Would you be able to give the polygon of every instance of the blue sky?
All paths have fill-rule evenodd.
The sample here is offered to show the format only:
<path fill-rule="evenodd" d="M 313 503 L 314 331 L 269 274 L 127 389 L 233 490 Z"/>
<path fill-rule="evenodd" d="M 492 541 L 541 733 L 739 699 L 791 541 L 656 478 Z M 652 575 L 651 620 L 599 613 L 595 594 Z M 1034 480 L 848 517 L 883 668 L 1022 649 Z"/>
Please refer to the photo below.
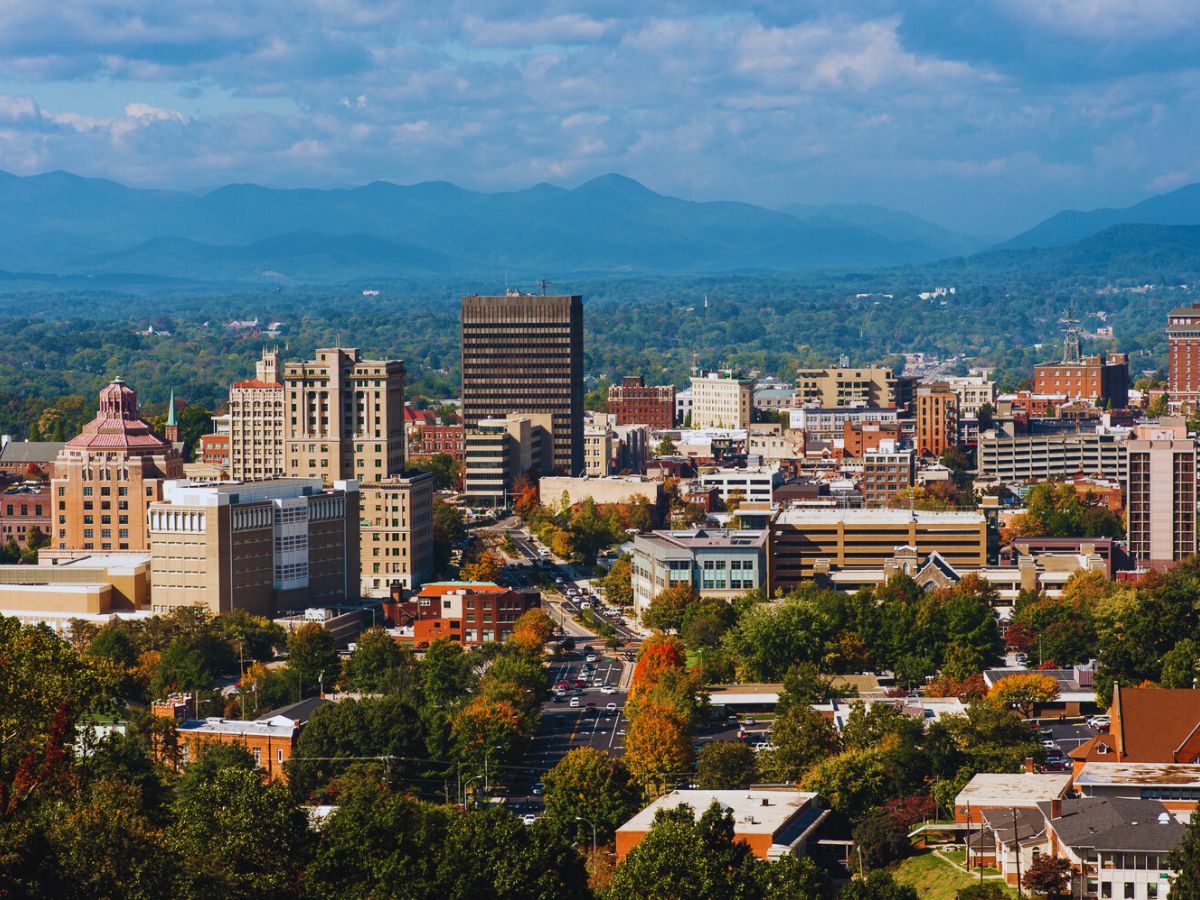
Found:
<path fill-rule="evenodd" d="M 483 190 L 517 189 L 543 180 L 569 187 L 605 172 L 621 172 L 665 193 L 696 199 L 741 199 L 760 204 L 874 202 L 915 212 L 955 227 L 989 235 L 1010 234 L 1059 209 L 1125 204 L 1200 179 L 1200 4 L 1193 0 L 849 0 L 841 3 L 768 0 L 759 3 L 499 0 L 433 3 L 404 0 L 137 0 L 6 0 L 0 4 L 0 168 L 23 175 L 60 168 L 139 185 L 196 189 L 237 180 L 284 186 L 335 186 L 385 179 L 403 183 L 440 179 Z"/>

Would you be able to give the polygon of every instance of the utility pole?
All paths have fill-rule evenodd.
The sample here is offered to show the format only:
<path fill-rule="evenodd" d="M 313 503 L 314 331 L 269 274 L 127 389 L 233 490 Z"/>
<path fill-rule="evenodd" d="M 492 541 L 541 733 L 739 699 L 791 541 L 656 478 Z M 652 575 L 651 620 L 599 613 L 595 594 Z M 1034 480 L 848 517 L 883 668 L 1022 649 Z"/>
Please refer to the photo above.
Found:
<path fill-rule="evenodd" d="M 1016 874 L 1016 887 L 1018 900 L 1023 896 L 1021 890 L 1020 849 L 1016 807 L 1010 809 L 1014 832 L 1014 843 Z"/>

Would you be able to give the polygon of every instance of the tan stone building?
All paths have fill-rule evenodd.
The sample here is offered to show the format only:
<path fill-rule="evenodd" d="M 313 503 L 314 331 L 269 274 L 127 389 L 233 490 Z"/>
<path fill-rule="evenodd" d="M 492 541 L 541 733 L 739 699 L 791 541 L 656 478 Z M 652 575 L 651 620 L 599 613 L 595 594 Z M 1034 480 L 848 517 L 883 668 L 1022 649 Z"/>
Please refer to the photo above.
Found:
<path fill-rule="evenodd" d="M 276 477 L 284 473 L 285 398 L 283 385 L 279 379 L 278 351 L 263 349 L 262 357 L 256 364 L 255 379 L 234 382 L 229 393 L 229 474 L 235 480 L 252 480 Z"/>
<path fill-rule="evenodd" d="M 361 485 L 361 585 L 364 596 L 390 596 L 390 586 L 398 584 L 410 591 L 433 576 L 434 562 L 432 517 L 435 478 L 431 473 L 415 473 L 405 477 L 394 477 L 381 482 L 368 482 Z"/>
<path fill-rule="evenodd" d="M 100 392 L 97 417 L 84 426 L 82 433 L 64 446 L 55 462 L 51 491 L 54 505 L 53 548 L 108 551 L 147 550 L 146 513 L 149 504 L 161 498 L 163 480 L 183 478 L 183 461 L 175 446 L 152 432 L 149 424 L 140 418 L 136 393 L 118 377 Z"/>
<path fill-rule="evenodd" d="M 692 417 L 690 426 L 694 429 L 719 428 L 748 428 L 751 422 L 753 402 L 753 380 L 742 378 L 730 370 L 707 372 L 702 376 L 692 376 L 691 381 Z"/>
<path fill-rule="evenodd" d="M 154 612 L 167 612 L 179 606 L 206 605 L 215 615 L 243 608 L 257 615 L 355 599 L 359 596 L 359 490 L 354 481 L 336 482 L 331 490 L 323 488 L 320 478 L 289 478 L 258 482 L 210 484 L 175 481 L 165 484 L 162 501 L 151 504 L 148 514 L 152 561 L 151 592 Z"/>
<path fill-rule="evenodd" d="M 869 366 L 860 368 L 843 367 L 831 368 L 802 369 L 798 371 L 795 385 L 796 405 L 802 407 L 840 408 L 858 406 L 877 408 L 891 408 L 896 406 L 896 378 L 890 368 Z"/>
<path fill-rule="evenodd" d="M 283 369 L 285 428 L 285 464 L 288 477 L 322 477 L 326 483 L 352 479 L 363 483 L 380 481 L 403 473 L 405 448 L 404 401 L 405 366 L 399 360 L 364 360 L 357 349 L 317 349 L 315 360 L 285 363 Z"/>

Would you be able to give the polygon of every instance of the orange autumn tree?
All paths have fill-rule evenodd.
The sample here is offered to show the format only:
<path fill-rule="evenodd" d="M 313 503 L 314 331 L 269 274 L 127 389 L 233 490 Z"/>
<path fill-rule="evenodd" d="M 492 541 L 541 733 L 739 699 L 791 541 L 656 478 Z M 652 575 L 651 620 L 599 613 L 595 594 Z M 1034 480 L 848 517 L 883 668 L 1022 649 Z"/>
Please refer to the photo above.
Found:
<path fill-rule="evenodd" d="M 550 639 L 554 631 L 553 621 L 545 611 L 536 607 L 527 611 L 518 618 L 509 637 L 510 643 L 519 651 L 527 655 L 538 655 Z"/>
<path fill-rule="evenodd" d="M 686 659 L 682 643 L 677 637 L 656 633 L 644 640 L 634 673 L 628 699 L 633 700 L 638 693 L 649 690 L 660 674 L 669 669 L 680 669 L 684 667 Z"/>
<path fill-rule="evenodd" d="M 504 565 L 504 559 L 489 550 L 483 552 L 476 561 L 463 565 L 460 570 L 460 578 L 465 581 L 486 582 L 495 582 L 501 573 Z"/>
<path fill-rule="evenodd" d="M 686 724 L 675 709 L 662 703 L 650 701 L 642 704 L 636 716 L 630 723 L 627 734 L 624 761 L 629 770 L 639 781 L 648 786 L 656 786 L 669 776 L 689 772 L 692 761 L 693 749 Z"/>

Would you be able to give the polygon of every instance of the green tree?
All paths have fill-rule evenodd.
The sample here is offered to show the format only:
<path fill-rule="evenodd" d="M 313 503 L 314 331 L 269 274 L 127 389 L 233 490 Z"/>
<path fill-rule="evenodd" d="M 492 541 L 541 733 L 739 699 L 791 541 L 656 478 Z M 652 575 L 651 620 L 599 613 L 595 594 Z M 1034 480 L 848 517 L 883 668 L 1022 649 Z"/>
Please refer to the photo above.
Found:
<path fill-rule="evenodd" d="M 562 827 L 578 841 L 591 840 L 591 822 L 596 826 L 598 840 L 607 842 L 615 832 L 639 807 L 639 796 L 623 763 L 592 747 L 581 747 L 569 751 L 544 777 L 544 799 L 547 817 L 557 826 Z M 577 821 L 578 816 L 590 820 L 587 824 Z"/>
<path fill-rule="evenodd" d="M 907 836 L 907 829 L 894 815 L 882 810 L 876 810 L 863 818 L 854 828 L 853 835 L 857 851 L 861 853 L 861 858 L 864 865 L 871 869 L 882 868 L 902 858 L 911 852 L 912 846 Z"/>
<path fill-rule="evenodd" d="M 1187 826 L 1182 839 L 1168 855 L 1166 859 L 1166 867 L 1175 873 L 1171 883 L 1171 893 L 1179 897 L 1200 897 L 1200 817 L 1192 816 Z"/>
<path fill-rule="evenodd" d="M 462 542 L 467 533 L 463 514 L 458 508 L 446 503 L 438 498 L 434 498 L 433 506 L 434 565 L 439 571 L 444 570 L 450 561 L 452 549 Z"/>
<path fill-rule="evenodd" d="M 243 609 L 235 609 L 219 617 L 218 622 L 226 640 L 241 651 L 241 658 L 245 660 L 264 661 L 271 660 L 275 655 L 276 651 L 285 647 L 287 638 L 283 628 L 264 616 L 256 616 Z"/>
<path fill-rule="evenodd" d="M 410 651 L 402 649 L 382 627 L 366 629 L 357 639 L 355 648 L 345 662 L 344 677 L 347 687 L 352 690 L 364 692 L 381 692 L 391 689 L 404 689 L 410 698 L 416 694 L 417 665 Z"/>
<path fill-rule="evenodd" d="M 420 675 L 425 702 L 435 706 L 454 707 L 474 686 L 474 678 L 469 662 L 459 644 L 446 638 L 439 638 L 431 643 L 420 664 Z"/>
<path fill-rule="evenodd" d="M 866 879 L 855 879 L 843 886 L 838 896 L 838 900 L 920 900 L 916 888 L 896 882 L 891 874 L 880 869 L 867 874 Z"/>
<path fill-rule="evenodd" d="M 606 597 L 611 604 L 623 607 L 631 606 L 633 602 L 633 594 L 631 582 L 632 570 L 630 557 L 625 554 L 615 560 L 600 584 Z"/>
<path fill-rule="evenodd" d="M 840 744 L 836 730 L 830 721 L 808 706 L 796 704 L 790 707 L 775 719 L 772 728 L 772 740 L 776 749 L 762 751 L 758 758 L 758 768 L 763 778 L 771 783 L 799 781 L 818 761 L 838 752 Z"/>
<path fill-rule="evenodd" d="M 323 683 L 324 690 L 333 690 L 342 666 L 335 650 L 332 634 L 320 622 L 305 622 L 287 636 L 288 668 L 289 676 L 295 679 L 303 696 L 312 696 Z"/>
<path fill-rule="evenodd" d="M 293 804 L 286 789 L 281 783 L 265 784 L 256 772 L 228 766 L 217 771 L 212 779 L 179 797 L 173 807 L 173 820 L 167 832 L 167 844 L 180 856 L 181 864 L 176 875 L 176 891 L 185 896 L 252 898 L 284 896 L 294 892 L 308 851 L 309 837 L 305 813 Z"/>
<path fill-rule="evenodd" d="M 757 870 L 763 900 L 832 900 L 835 894 L 831 878 L 828 873 L 817 865 L 811 858 L 785 854 L 776 861 L 759 864 Z"/>
<path fill-rule="evenodd" d="M 690 607 L 699 602 L 699 596 L 689 583 L 681 583 L 664 589 L 656 595 L 642 614 L 642 622 L 646 627 L 666 631 L 678 631 L 682 626 L 684 617 Z"/>
<path fill-rule="evenodd" d="M 172 691 L 197 691 L 209 689 L 219 675 L 236 669 L 234 654 L 229 644 L 207 627 L 194 634 L 180 633 L 170 641 L 151 680 L 150 689 L 154 696 L 161 697 Z"/>
<path fill-rule="evenodd" d="M 1189 638 L 1181 638 L 1163 658 L 1159 683 L 1163 688 L 1192 688 L 1195 684 L 1197 672 L 1200 665 L 1200 654 L 1195 641 Z"/>
<path fill-rule="evenodd" d="M 701 789 L 722 790 L 737 789 L 749 786 L 758 780 L 758 771 L 755 751 L 748 745 L 732 741 L 710 741 L 701 748 L 697 761 L 698 782 Z"/>
<path fill-rule="evenodd" d="M 137 651 L 126 629 L 117 624 L 110 624 L 100 629 L 87 648 L 87 655 L 106 658 L 123 669 L 127 669 L 135 664 L 137 659 Z"/>
<path fill-rule="evenodd" d="M 817 791 L 832 808 L 852 820 L 859 819 L 872 809 L 898 793 L 898 785 L 902 775 L 897 769 L 888 747 L 874 747 L 862 750 L 849 750 L 823 759 L 816 763 L 801 782 L 807 790 Z"/>

